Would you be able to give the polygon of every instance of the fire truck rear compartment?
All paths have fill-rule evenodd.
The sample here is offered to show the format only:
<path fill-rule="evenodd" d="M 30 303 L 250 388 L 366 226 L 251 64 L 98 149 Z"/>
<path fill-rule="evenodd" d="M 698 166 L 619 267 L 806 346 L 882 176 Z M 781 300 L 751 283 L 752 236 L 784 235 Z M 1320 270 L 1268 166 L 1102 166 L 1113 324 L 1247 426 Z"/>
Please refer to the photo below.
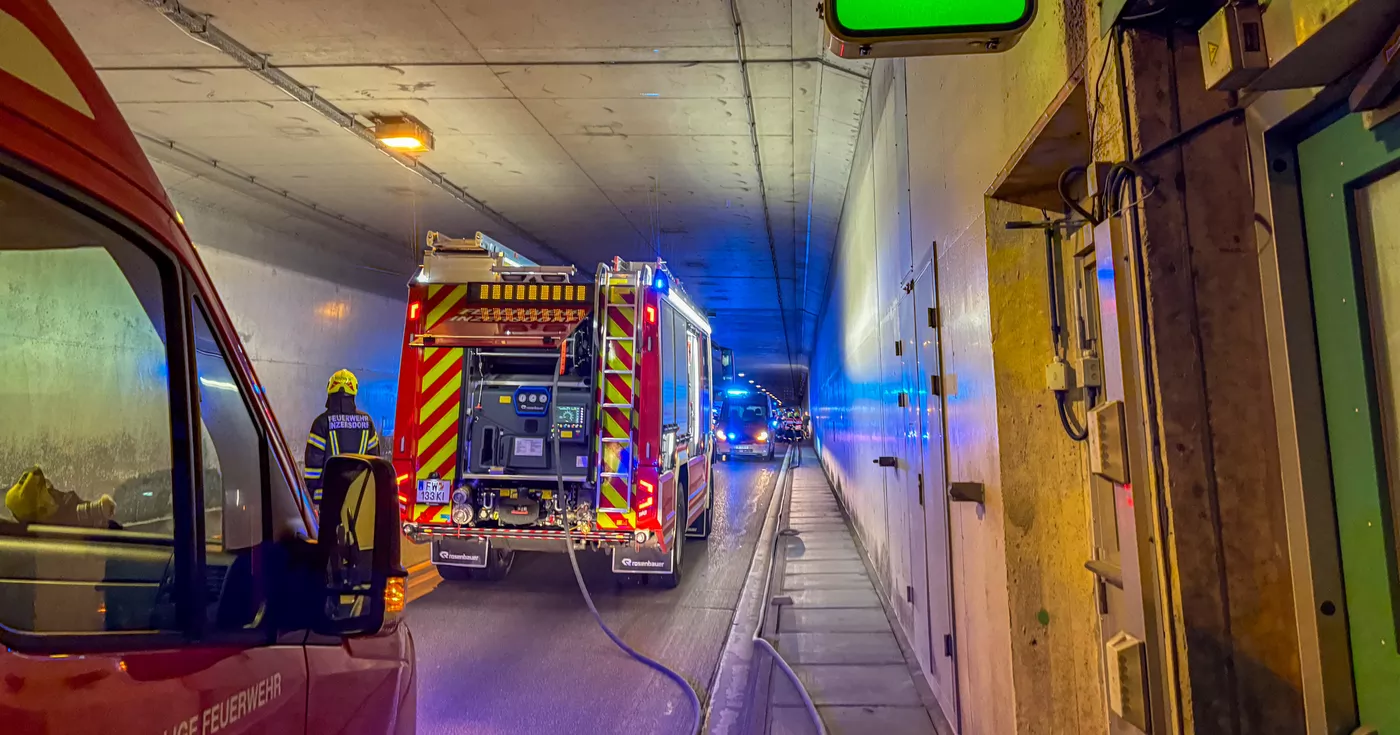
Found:
<path fill-rule="evenodd" d="M 554 479 L 555 471 L 550 443 L 550 433 L 554 404 L 558 404 L 561 463 L 564 476 L 582 477 L 589 468 L 589 445 L 587 441 L 592 422 L 592 390 L 582 381 L 561 382 L 557 395 L 551 395 L 550 375 L 513 374 L 506 376 L 484 378 L 470 388 L 475 403 L 465 428 L 467 452 L 465 473 L 467 477 L 495 474 L 537 476 L 543 479 Z"/>

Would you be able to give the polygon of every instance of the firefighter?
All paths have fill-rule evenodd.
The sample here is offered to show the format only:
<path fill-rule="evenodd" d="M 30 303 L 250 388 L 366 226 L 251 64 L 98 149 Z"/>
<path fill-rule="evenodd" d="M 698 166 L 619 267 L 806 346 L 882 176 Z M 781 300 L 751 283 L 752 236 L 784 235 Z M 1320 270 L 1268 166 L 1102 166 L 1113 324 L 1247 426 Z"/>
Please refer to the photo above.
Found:
<path fill-rule="evenodd" d="M 304 477 L 316 503 L 320 502 L 322 495 L 322 476 L 327 458 L 343 454 L 378 454 L 379 438 L 376 428 L 368 414 L 357 410 L 355 400 L 358 390 L 358 380 L 350 370 L 339 370 L 331 376 L 327 388 L 326 410 L 315 419 L 309 433 L 305 455 Z"/>

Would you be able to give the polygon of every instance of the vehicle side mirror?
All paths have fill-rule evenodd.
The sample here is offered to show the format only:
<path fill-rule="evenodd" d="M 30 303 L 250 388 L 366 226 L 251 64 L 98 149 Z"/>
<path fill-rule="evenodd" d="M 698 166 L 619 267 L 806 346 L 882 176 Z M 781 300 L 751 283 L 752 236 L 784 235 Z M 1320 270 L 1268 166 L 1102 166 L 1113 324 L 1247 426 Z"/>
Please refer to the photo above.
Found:
<path fill-rule="evenodd" d="M 406 573 L 401 565 L 398 503 L 394 471 L 390 463 L 380 458 L 366 455 L 342 455 L 329 458 L 324 469 L 318 545 L 322 553 L 324 590 L 322 608 L 316 627 L 318 633 L 342 636 L 364 636 L 378 634 L 390 618 L 403 611 Z"/>

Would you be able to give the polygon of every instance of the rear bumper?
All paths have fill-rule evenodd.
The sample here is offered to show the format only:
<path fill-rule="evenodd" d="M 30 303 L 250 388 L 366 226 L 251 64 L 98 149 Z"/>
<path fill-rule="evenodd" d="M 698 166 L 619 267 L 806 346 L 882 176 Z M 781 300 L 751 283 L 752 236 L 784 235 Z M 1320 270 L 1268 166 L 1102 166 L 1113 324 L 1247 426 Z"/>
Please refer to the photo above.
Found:
<path fill-rule="evenodd" d="M 726 449 L 721 449 L 722 452 L 736 455 L 751 456 L 766 456 L 770 449 L 770 443 L 758 443 L 732 444 Z"/>
<path fill-rule="evenodd" d="M 420 535 L 428 537 L 484 538 L 507 543 L 514 541 L 532 543 L 521 543 L 522 550 L 545 550 L 564 551 L 565 534 L 562 530 L 535 528 L 479 528 L 410 523 L 404 525 L 404 533 L 411 537 Z M 601 530 L 596 529 L 585 533 L 573 532 L 569 535 L 572 539 L 607 544 L 633 543 L 633 531 Z M 537 542 L 554 542 L 543 546 Z M 548 546 L 558 546 L 551 550 Z"/>

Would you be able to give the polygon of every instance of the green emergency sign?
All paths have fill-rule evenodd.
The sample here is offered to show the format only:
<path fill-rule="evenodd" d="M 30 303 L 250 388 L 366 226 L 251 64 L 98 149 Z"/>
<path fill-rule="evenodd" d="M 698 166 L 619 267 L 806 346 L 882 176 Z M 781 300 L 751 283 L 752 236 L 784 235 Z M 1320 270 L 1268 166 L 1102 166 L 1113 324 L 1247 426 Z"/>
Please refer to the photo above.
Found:
<path fill-rule="evenodd" d="M 1034 0 L 827 0 L 829 19 L 839 35 L 850 38 L 913 37 L 932 37 L 994 31 L 1013 31 L 1022 29 L 1034 16 Z"/>

